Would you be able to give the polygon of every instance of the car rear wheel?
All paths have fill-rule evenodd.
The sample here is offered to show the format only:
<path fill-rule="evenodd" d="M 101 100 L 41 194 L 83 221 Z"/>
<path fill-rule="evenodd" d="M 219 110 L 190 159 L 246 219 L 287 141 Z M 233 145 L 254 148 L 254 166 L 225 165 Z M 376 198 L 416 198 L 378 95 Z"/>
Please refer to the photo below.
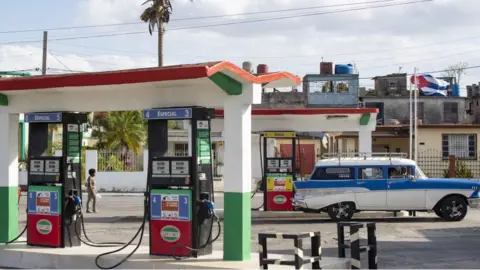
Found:
<path fill-rule="evenodd" d="M 352 218 L 355 211 L 355 207 L 353 203 L 347 202 L 342 202 L 340 203 L 334 204 L 328 207 L 328 214 L 332 220 L 338 221 L 342 221 L 349 220 Z"/>
<path fill-rule="evenodd" d="M 467 213 L 468 208 L 467 203 L 464 198 L 457 196 L 451 196 L 453 197 L 448 197 L 444 199 L 441 205 L 441 208 L 442 218 L 447 221 L 459 221 L 463 220 Z"/>
<path fill-rule="evenodd" d="M 439 217 L 442 218 L 443 218 L 443 215 L 440 207 L 437 207 L 433 209 L 435 214 Z"/>

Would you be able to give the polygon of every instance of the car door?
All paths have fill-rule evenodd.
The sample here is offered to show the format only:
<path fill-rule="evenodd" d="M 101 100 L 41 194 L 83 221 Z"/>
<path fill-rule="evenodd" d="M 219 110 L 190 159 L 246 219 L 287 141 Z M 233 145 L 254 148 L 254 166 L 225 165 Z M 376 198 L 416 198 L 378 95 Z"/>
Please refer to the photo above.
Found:
<path fill-rule="evenodd" d="M 367 167 L 358 167 L 357 172 L 357 187 L 359 187 L 356 192 L 355 196 L 356 198 L 357 208 L 363 210 L 382 210 L 386 209 L 387 205 L 386 182 L 386 176 L 384 170 L 382 166 L 369 166 Z"/>
<path fill-rule="evenodd" d="M 294 182 L 296 194 L 302 195 L 308 206 L 308 208 L 315 209 L 320 209 L 335 203 L 348 201 L 349 202 L 355 200 L 354 193 L 355 195 L 356 184 L 353 167 L 333 166 L 327 166 L 325 167 L 317 167 L 309 179 L 305 181 L 298 181 Z"/>
<path fill-rule="evenodd" d="M 426 208 L 426 192 L 425 187 L 417 183 L 415 179 L 410 179 L 409 175 L 413 175 L 414 167 L 410 166 L 394 166 L 396 165 L 387 167 L 387 173 L 388 177 L 387 182 L 387 207 L 391 210 L 421 210 Z M 404 171 L 408 173 L 397 174 L 401 171 Z"/>

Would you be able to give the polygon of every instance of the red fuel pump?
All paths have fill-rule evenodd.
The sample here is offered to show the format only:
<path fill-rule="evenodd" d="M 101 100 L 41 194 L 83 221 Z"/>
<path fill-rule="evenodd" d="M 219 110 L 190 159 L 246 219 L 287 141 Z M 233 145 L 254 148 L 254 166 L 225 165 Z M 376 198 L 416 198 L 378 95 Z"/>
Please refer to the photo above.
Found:
<path fill-rule="evenodd" d="M 296 179 L 296 132 L 264 132 L 263 136 L 264 170 L 263 188 L 264 192 L 264 211 L 293 211 L 292 200 L 294 196 L 293 183 Z M 291 155 L 287 157 L 285 154 L 280 157 L 268 157 L 268 152 L 267 150 L 269 138 L 273 138 L 291 141 L 292 145 L 292 151 Z"/>

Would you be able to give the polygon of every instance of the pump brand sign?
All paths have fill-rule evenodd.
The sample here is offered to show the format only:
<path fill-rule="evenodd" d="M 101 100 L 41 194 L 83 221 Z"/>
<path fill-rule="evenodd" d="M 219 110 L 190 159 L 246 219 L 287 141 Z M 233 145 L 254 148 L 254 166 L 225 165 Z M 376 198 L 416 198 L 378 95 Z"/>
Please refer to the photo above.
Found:
<path fill-rule="evenodd" d="M 52 231 L 52 223 L 49 221 L 45 219 L 42 219 L 38 221 L 36 225 L 37 232 L 43 235 L 47 235 L 51 233 Z"/>
<path fill-rule="evenodd" d="M 24 115 L 25 122 L 62 122 L 62 113 L 58 112 L 59 113 L 29 113 Z"/>
<path fill-rule="evenodd" d="M 192 118 L 192 108 L 170 108 L 166 109 L 154 109 L 144 110 L 143 113 L 143 118 L 147 120 L 152 119 L 188 119 Z"/>
<path fill-rule="evenodd" d="M 276 204 L 282 204 L 286 203 L 287 199 L 285 196 L 281 195 L 278 195 L 273 198 L 273 199 Z"/>
<path fill-rule="evenodd" d="M 171 243 L 176 242 L 180 239 L 181 235 L 181 234 L 180 230 L 176 227 L 172 225 L 167 225 L 162 228 L 160 232 L 161 236 L 162 239 L 167 242 Z"/>

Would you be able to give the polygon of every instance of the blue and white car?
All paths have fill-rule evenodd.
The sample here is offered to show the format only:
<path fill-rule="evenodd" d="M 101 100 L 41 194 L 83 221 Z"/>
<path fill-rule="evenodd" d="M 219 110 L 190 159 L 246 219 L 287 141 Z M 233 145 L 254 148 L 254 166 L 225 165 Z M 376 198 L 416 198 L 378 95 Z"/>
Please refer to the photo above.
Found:
<path fill-rule="evenodd" d="M 313 172 L 307 180 L 294 182 L 295 194 L 293 205 L 296 210 L 307 212 L 327 212 L 333 220 L 349 220 L 356 212 L 365 211 L 432 211 L 446 221 L 460 221 L 467 215 L 468 206 L 475 207 L 479 204 L 479 192 L 480 184 L 479 180 L 450 178 L 428 178 L 413 160 L 402 157 L 386 156 L 384 152 L 382 157 L 376 157 L 373 153 L 366 157 L 347 157 L 329 158 L 318 161 Z"/>

